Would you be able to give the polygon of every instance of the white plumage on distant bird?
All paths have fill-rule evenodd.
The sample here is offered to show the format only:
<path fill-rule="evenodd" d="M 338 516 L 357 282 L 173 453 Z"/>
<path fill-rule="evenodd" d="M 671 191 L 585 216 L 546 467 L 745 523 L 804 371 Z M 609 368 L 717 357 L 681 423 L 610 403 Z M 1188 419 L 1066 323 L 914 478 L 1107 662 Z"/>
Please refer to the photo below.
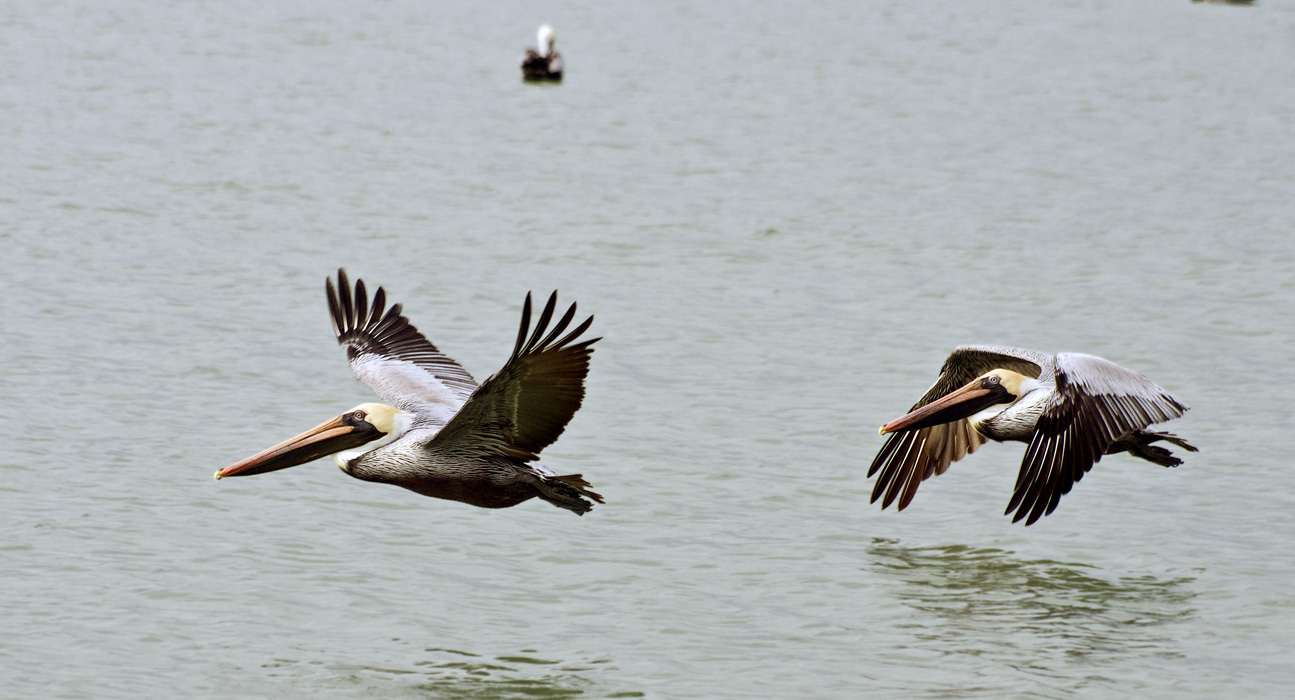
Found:
<path fill-rule="evenodd" d="M 523 78 L 528 81 L 561 81 L 563 73 L 563 60 L 560 54 L 554 49 L 555 41 L 555 35 L 551 26 L 545 24 L 540 26 L 537 32 L 537 49 L 526 49 L 521 64 Z"/>

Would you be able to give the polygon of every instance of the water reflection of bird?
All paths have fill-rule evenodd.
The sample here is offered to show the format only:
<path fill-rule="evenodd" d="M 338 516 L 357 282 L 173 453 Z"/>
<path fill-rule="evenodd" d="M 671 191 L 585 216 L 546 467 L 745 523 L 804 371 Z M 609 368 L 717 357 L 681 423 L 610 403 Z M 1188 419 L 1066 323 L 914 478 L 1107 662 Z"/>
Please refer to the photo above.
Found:
<path fill-rule="evenodd" d="M 1087 663 L 1114 657 L 1152 659 L 1177 652 L 1180 644 L 1175 625 L 1195 617 L 1193 577 L 1165 576 L 1140 566 L 1135 576 L 1121 576 L 1092 564 L 1026 557 L 1007 550 L 956 544 L 912 547 L 893 540 L 874 538 L 863 559 L 867 569 L 892 585 L 876 592 L 878 596 L 892 597 L 908 609 L 895 615 L 918 631 L 904 636 L 904 641 L 944 662 L 962 655 L 972 655 L 986 675 L 983 683 L 1010 668 L 1001 679 L 1006 683 L 1019 683 L 1021 667 L 1015 665 L 1024 652 L 1032 661 L 1024 666 L 1049 673 L 1081 658 Z M 948 697 L 966 697 L 965 692 L 949 692 Z"/>
<path fill-rule="evenodd" d="M 537 32 L 537 49 L 526 49 L 521 65 L 524 80 L 531 81 L 561 81 L 563 73 L 563 61 L 561 55 L 554 50 L 555 35 L 551 26 L 546 24 L 540 26 Z"/>
<path fill-rule="evenodd" d="M 574 303 L 550 331 L 556 303 L 555 291 L 530 331 L 531 299 L 527 294 L 515 348 L 502 369 L 479 386 L 462 366 L 440 352 L 402 315 L 399 303 L 386 310 L 384 289 L 377 288 L 370 307 L 364 283 L 357 279 L 353 294 L 344 270 L 339 270 L 337 289 L 330 278 L 325 286 L 335 332 L 346 352 L 354 374 L 386 403 L 365 403 L 309 431 L 216 472 L 215 478 L 260 474 L 298 465 L 331 454 L 343 472 L 362 480 L 394 484 L 427 496 L 459 501 L 484 508 L 506 508 L 535 497 L 582 515 L 601 499 L 580 475 L 557 475 L 539 462 L 539 452 L 557 439 L 582 402 L 593 340 L 576 340 L 592 324 L 592 316 L 564 335 L 577 310 Z"/>
<path fill-rule="evenodd" d="M 1000 346 L 961 346 L 946 359 L 937 382 L 907 414 L 881 427 L 881 434 L 891 434 L 869 468 L 869 477 L 880 471 L 871 500 L 882 499 L 884 509 L 897 499 L 900 511 L 909 504 L 922 480 L 945 472 L 953 462 L 974 451 L 988 439 L 1029 443 L 1006 513 L 1015 512 L 1013 523 L 1024 518 L 1028 526 L 1054 510 L 1060 498 L 1104 455 L 1124 451 L 1158 465 L 1172 467 L 1182 463 L 1167 450 L 1151 443 L 1163 440 L 1193 452 L 1197 449 L 1172 434 L 1144 430 L 1150 425 L 1180 417 L 1188 408 L 1145 377 L 1101 358 L 1077 353 L 1052 354 Z"/>

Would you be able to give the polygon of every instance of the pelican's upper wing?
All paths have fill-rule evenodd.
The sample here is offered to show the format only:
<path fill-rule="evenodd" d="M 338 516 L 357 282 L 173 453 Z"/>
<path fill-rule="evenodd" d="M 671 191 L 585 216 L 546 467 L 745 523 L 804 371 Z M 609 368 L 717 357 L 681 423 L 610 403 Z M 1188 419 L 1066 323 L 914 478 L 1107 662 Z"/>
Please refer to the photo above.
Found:
<path fill-rule="evenodd" d="M 1173 396 L 1140 374 L 1098 357 L 1074 353 L 1061 353 L 1056 356 L 1056 390 L 1045 406 L 1021 466 L 1014 492 L 1006 512 L 1016 511 L 1012 522 L 1028 517 L 1027 525 L 1054 510 L 1059 500 L 1101 457 L 1112 444 L 1128 433 L 1181 416 L 1188 408 Z"/>
<path fill-rule="evenodd" d="M 944 473 L 952 463 L 974 451 L 987 440 L 973 429 L 967 418 L 950 423 L 891 434 L 869 468 L 868 477 L 881 470 L 871 497 L 872 503 L 883 497 L 883 509 L 899 498 L 898 510 L 903 510 L 911 501 L 920 483 L 931 476 Z M 1045 378 L 1051 374 L 1053 360 L 1050 355 L 1037 351 L 1000 346 L 969 345 L 956 348 L 945 361 L 938 380 L 910 410 L 915 410 L 947 395 L 992 369 L 1008 369 L 1033 378 Z"/>
<path fill-rule="evenodd" d="M 357 279 L 353 293 L 344 270 L 339 268 L 337 288 L 329 278 L 326 287 L 333 326 L 340 345 L 345 346 L 354 376 L 373 390 L 384 402 L 416 416 L 416 421 L 442 425 L 464 404 L 477 386 L 470 374 L 456 362 L 443 354 L 401 314 L 401 304 L 394 304 L 384 314 L 385 292 L 381 287 L 377 288 L 370 307 L 363 281 Z"/>
<path fill-rule="evenodd" d="M 531 296 L 526 297 L 518 338 L 513 353 L 501 370 L 489 378 L 476 390 L 458 413 L 424 445 L 426 450 L 459 454 L 493 454 L 529 461 L 537 459 L 540 451 L 557 439 L 581 404 L 584 396 L 583 380 L 587 374 L 592 344 L 601 338 L 574 342 L 592 324 L 593 316 L 559 339 L 574 317 L 577 308 L 574 303 L 550 331 L 548 325 L 553 316 L 557 295 L 554 291 L 536 322 L 534 332 L 530 332 Z"/>

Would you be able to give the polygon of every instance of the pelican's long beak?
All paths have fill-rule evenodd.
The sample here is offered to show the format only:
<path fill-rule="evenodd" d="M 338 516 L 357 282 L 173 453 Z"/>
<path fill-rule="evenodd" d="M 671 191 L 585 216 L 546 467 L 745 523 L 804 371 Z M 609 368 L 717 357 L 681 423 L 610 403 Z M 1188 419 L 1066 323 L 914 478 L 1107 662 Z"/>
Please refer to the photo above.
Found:
<path fill-rule="evenodd" d="M 979 378 L 949 394 L 888 423 L 880 428 L 879 435 L 904 430 L 913 430 L 953 422 L 973 415 L 995 404 L 1011 402 L 1017 398 L 999 384 L 987 385 Z"/>
<path fill-rule="evenodd" d="M 231 465 L 215 473 L 214 478 L 218 480 L 225 477 L 253 475 L 265 473 L 303 464 L 310 461 L 364 444 L 382 436 L 382 432 L 366 421 L 352 419 L 350 414 L 344 414 L 288 440 Z"/>

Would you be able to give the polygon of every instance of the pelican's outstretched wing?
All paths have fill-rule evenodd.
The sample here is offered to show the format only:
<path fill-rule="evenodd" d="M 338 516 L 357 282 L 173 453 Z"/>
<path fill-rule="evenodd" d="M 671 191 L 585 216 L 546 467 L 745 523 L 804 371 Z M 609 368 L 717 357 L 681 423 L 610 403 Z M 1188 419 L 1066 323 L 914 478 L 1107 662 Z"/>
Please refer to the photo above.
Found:
<path fill-rule="evenodd" d="M 1116 441 L 1132 432 L 1181 416 L 1188 408 L 1173 396 L 1142 375 L 1095 356 L 1075 353 L 1058 353 L 1055 363 L 1055 391 L 1045 406 L 1021 466 L 1013 495 L 1005 513 L 1015 512 L 1013 523 L 1027 517 L 1027 525 L 1054 511 L 1061 496 L 1067 493 Z"/>
<path fill-rule="evenodd" d="M 883 509 L 899 498 L 898 510 L 903 510 L 911 501 L 920 483 L 931 476 L 944 473 L 952 463 L 975 451 L 986 439 L 974 430 L 966 418 L 955 422 L 890 434 L 869 468 L 868 477 L 881 471 L 873 490 L 871 503 L 883 498 Z M 1046 382 L 1052 373 L 1053 357 L 1045 353 L 1003 346 L 970 345 L 957 347 L 945 361 L 936 382 L 910 410 L 915 410 L 945 396 L 992 369 L 1008 369 Z"/>
<path fill-rule="evenodd" d="M 363 281 L 357 279 L 353 293 L 344 269 L 339 269 L 336 289 L 331 278 L 325 283 L 332 322 L 339 344 L 345 347 L 354 376 L 373 390 L 384 402 L 414 415 L 416 425 L 444 425 L 463 406 L 477 386 L 470 374 L 456 362 L 443 354 L 401 314 L 401 304 L 395 304 L 385 310 L 385 291 L 380 287 L 376 290 L 370 307 Z"/>
<path fill-rule="evenodd" d="M 568 334 L 558 339 L 571 323 L 576 311 L 574 303 L 550 331 L 548 325 L 553 316 L 557 295 L 554 291 L 536 322 L 534 332 L 530 332 L 531 296 L 527 295 L 515 349 L 501 370 L 489 378 L 475 391 L 457 414 L 425 444 L 425 449 L 462 455 L 474 453 L 500 455 L 524 461 L 536 460 L 540 451 L 558 438 L 581 405 L 584 395 L 583 381 L 588 371 L 591 347 L 599 338 L 574 342 L 593 323 L 592 315 Z"/>

